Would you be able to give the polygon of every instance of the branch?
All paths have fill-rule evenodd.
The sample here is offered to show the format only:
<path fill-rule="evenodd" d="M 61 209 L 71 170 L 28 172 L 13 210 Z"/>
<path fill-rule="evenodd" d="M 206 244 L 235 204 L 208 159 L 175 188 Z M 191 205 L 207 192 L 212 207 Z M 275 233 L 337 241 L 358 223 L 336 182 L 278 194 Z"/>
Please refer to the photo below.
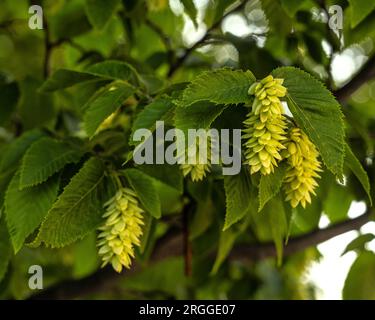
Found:
<path fill-rule="evenodd" d="M 373 213 L 369 211 L 364 214 L 356 218 L 332 225 L 324 229 L 318 229 L 304 235 L 291 239 L 285 247 L 283 252 L 284 256 L 290 255 L 304 250 L 305 249 L 319 244 L 337 236 L 352 230 L 356 230 L 368 222 Z M 271 257 L 275 257 L 277 255 L 275 247 L 273 243 L 266 243 L 264 244 L 246 245 L 239 246 L 234 249 L 229 256 L 230 259 L 239 260 L 259 260 Z"/>
<path fill-rule="evenodd" d="M 363 84 L 372 79 L 375 78 L 375 55 L 370 58 L 356 75 L 345 85 L 341 88 L 335 91 L 334 93 L 338 101 L 342 103 L 348 100 L 352 94 L 360 88 Z"/>
<path fill-rule="evenodd" d="M 187 49 L 186 49 L 184 54 L 179 58 L 176 61 L 173 65 L 172 64 L 168 73 L 168 78 L 172 77 L 175 72 L 182 66 L 185 61 L 190 55 L 191 53 L 202 45 L 203 45 L 206 40 L 210 37 L 210 33 L 218 27 L 219 27 L 224 19 L 231 14 L 239 10 L 240 10 L 246 5 L 247 1 L 243 0 L 241 3 L 231 10 L 226 13 L 209 28 L 208 28 L 206 32 L 201 39 L 197 41 L 194 45 Z"/>
<path fill-rule="evenodd" d="M 117 284 L 123 275 L 132 274 L 140 269 L 139 265 L 135 264 L 131 270 L 126 271 L 122 274 L 117 274 L 109 267 L 99 271 L 92 275 L 80 280 L 70 280 L 55 285 L 29 298 L 30 299 L 69 299 L 76 298 L 95 293 L 112 287 Z M 290 255 L 330 239 L 346 232 L 359 229 L 363 225 L 368 222 L 373 212 L 369 211 L 359 217 L 335 224 L 324 229 L 318 229 L 307 234 L 291 239 L 284 249 L 284 255 Z M 235 247 L 229 255 L 228 259 L 242 261 L 255 261 L 276 256 L 276 251 L 273 242 L 268 243 L 249 245 L 243 245 Z M 183 255 L 183 245 L 184 238 L 183 234 L 172 231 L 163 238 L 157 244 L 150 260 L 150 263 L 154 263 L 169 257 L 179 256 Z"/>

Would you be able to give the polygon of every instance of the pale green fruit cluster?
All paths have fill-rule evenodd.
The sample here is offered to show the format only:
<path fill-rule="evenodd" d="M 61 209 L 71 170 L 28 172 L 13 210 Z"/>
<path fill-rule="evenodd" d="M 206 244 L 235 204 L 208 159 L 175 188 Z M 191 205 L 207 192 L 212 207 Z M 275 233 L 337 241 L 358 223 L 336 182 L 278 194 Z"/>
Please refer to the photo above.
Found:
<path fill-rule="evenodd" d="M 283 157 L 287 159 L 288 167 L 284 182 L 284 188 L 286 195 L 286 200 L 289 201 L 292 207 L 297 207 L 299 203 L 305 208 L 307 203 L 311 203 L 311 194 L 316 195 L 314 190 L 318 185 L 315 178 L 320 178 L 318 172 L 322 171 L 321 168 L 321 164 L 318 159 L 319 154 L 314 145 L 300 128 L 293 128 L 289 131 L 288 138 L 285 144 L 286 148 L 283 152 Z"/>
<path fill-rule="evenodd" d="M 283 115 L 283 109 L 280 98 L 286 96 L 286 88 L 282 86 L 284 79 L 276 79 L 270 75 L 260 81 L 253 84 L 249 89 L 249 94 L 254 94 L 255 96 L 251 111 L 244 122 L 245 129 L 243 129 L 243 139 L 247 139 L 244 144 L 245 148 L 245 153 L 246 163 L 249 165 L 251 174 L 255 173 L 259 171 L 264 175 L 272 173 L 280 160 L 282 160 L 280 151 L 286 147 L 281 143 L 286 139 L 286 130 L 287 126 L 285 117 Z"/>
<path fill-rule="evenodd" d="M 211 162 L 210 164 L 211 158 L 211 139 L 209 136 L 207 139 L 207 150 L 205 159 L 201 159 L 199 153 L 199 139 L 196 140 L 196 146 L 193 145 L 189 148 L 187 153 L 194 154 L 195 151 L 196 163 L 194 164 L 189 163 L 181 164 L 181 169 L 184 176 L 185 177 L 190 175 L 192 181 L 195 182 L 200 181 L 204 179 L 207 173 L 211 172 Z"/>
<path fill-rule="evenodd" d="M 137 195 L 134 191 L 128 188 L 120 188 L 117 192 L 104 206 L 106 210 L 103 216 L 106 220 L 103 226 L 99 227 L 99 232 L 97 245 L 99 248 L 99 254 L 102 258 L 102 267 L 110 263 L 116 272 L 121 272 L 123 267 L 130 268 L 131 264 L 131 259 L 134 258 L 134 246 L 140 246 L 140 238 L 142 234 L 143 216 L 143 211 L 140 207 Z"/>

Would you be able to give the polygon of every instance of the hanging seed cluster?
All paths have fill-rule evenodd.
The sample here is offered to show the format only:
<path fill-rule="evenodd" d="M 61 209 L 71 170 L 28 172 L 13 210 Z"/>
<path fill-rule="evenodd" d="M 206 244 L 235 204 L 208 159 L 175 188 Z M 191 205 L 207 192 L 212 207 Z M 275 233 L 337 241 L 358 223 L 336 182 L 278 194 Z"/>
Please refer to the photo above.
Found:
<path fill-rule="evenodd" d="M 282 160 L 280 151 L 286 147 L 281 143 L 286 139 L 286 134 L 285 130 L 287 126 L 280 98 L 285 96 L 286 92 L 286 88 L 282 86 L 283 79 L 275 79 L 271 76 L 269 76 L 259 82 L 252 85 L 249 90 L 249 94 L 254 94 L 255 96 L 251 111 L 248 115 L 244 123 L 245 128 L 243 138 L 246 140 L 244 144 L 246 161 L 250 168 L 252 174 L 259 171 L 265 175 L 272 173 L 277 165 L 278 161 Z"/>
<path fill-rule="evenodd" d="M 207 137 L 207 146 L 200 144 L 198 137 L 195 142 L 195 143 L 188 147 L 187 155 L 191 155 L 195 156 L 195 164 L 191 163 L 187 163 L 181 164 L 181 169 L 184 177 L 189 176 L 193 182 L 195 182 L 203 180 L 207 174 L 211 171 L 211 137 Z M 202 147 L 207 150 L 205 154 L 199 153 L 199 148 Z"/>
<path fill-rule="evenodd" d="M 289 201 L 292 207 L 297 207 L 300 203 L 304 208 L 307 203 L 311 203 L 311 194 L 315 195 L 314 189 L 318 186 L 316 179 L 320 177 L 318 173 L 321 171 L 321 162 L 318 160 L 319 154 L 315 146 L 301 129 L 289 124 L 284 115 L 283 107 L 280 99 L 284 97 L 287 91 L 283 84 L 283 79 L 276 79 L 270 75 L 259 82 L 253 84 L 249 89 L 249 94 L 254 96 L 254 100 L 252 108 L 244 122 L 243 137 L 244 141 L 246 163 L 249 165 L 250 173 L 253 174 L 259 171 L 263 176 L 272 173 L 279 163 L 285 159 L 288 165 L 286 175 L 284 181 L 284 189 L 286 196 L 286 200 Z"/>
<path fill-rule="evenodd" d="M 102 267 L 110 263 L 117 272 L 121 272 L 123 267 L 130 268 L 132 259 L 135 256 L 134 251 L 134 246 L 140 246 L 140 238 L 142 234 L 143 216 L 143 211 L 140 207 L 137 195 L 134 191 L 128 188 L 120 188 L 115 195 L 104 205 L 105 211 L 103 218 L 105 218 L 105 223 L 99 229 L 97 246 L 99 247 L 99 254 L 102 258 Z"/>

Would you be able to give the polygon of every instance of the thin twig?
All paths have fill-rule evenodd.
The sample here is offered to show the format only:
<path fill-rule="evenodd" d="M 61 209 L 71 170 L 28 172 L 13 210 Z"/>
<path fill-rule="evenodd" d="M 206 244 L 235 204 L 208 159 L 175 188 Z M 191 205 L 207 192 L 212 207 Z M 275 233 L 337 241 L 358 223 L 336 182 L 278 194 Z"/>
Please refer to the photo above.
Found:
<path fill-rule="evenodd" d="M 176 61 L 173 65 L 172 64 L 168 73 L 168 78 L 172 77 L 175 72 L 182 66 L 185 61 L 190 55 L 192 52 L 204 44 L 206 40 L 210 37 L 211 32 L 221 25 L 222 21 L 229 15 L 235 12 L 240 10 L 244 7 L 247 2 L 248 1 L 241 1 L 241 3 L 237 6 L 225 14 L 209 28 L 207 30 L 200 40 L 197 41 L 194 45 L 189 48 L 185 50 L 184 54 L 179 58 Z"/>

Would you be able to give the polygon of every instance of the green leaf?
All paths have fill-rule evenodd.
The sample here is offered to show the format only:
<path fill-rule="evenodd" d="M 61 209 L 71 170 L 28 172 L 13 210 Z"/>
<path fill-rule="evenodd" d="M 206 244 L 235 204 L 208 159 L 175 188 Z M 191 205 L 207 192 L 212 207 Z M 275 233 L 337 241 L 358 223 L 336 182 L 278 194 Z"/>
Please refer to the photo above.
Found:
<path fill-rule="evenodd" d="M 186 12 L 192 21 L 193 21 L 195 28 L 198 28 L 197 19 L 197 9 L 194 4 L 193 0 L 181 0 Z"/>
<path fill-rule="evenodd" d="M 137 76 L 136 70 L 129 64 L 122 61 L 111 60 L 107 60 L 102 62 L 95 64 L 87 68 L 85 72 L 99 77 L 117 80 L 128 80 L 133 76 Z"/>
<path fill-rule="evenodd" d="M 142 239 L 141 244 L 139 248 L 139 252 L 143 255 L 147 255 L 148 251 L 153 248 L 155 237 L 153 237 L 155 230 L 155 221 L 154 219 L 151 215 L 147 214 L 145 215 L 144 216 L 144 222 Z"/>
<path fill-rule="evenodd" d="M 66 143 L 48 137 L 40 139 L 29 148 L 24 157 L 22 162 L 20 174 L 20 187 L 21 189 L 39 184 L 47 180 L 48 178 L 61 169 L 68 163 L 75 163 L 79 161 L 83 154 L 83 151 Z"/>
<path fill-rule="evenodd" d="M 19 191 L 20 177 L 18 172 L 11 181 L 7 190 L 5 198 L 5 203 L 6 219 L 11 240 L 16 254 L 21 248 L 25 240 L 40 224 L 46 215 L 56 198 L 59 185 L 58 175 L 53 177 L 43 184 L 33 187 L 20 190 Z"/>
<path fill-rule="evenodd" d="M 357 177 L 368 196 L 370 204 L 372 205 L 372 199 L 371 195 L 370 184 L 368 176 L 366 172 L 363 168 L 361 164 L 352 151 L 348 145 L 349 144 L 345 144 L 345 153 L 346 151 L 345 160 L 345 166 L 347 166 L 354 174 Z"/>
<path fill-rule="evenodd" d="M 252 199 L 250 178 L 248 172 L 243 169 L 238 175 L 228 176 L 224 176 L 224 186 L 226 198 L 226 213 L 224 226 L 223 231 L 227 230 L 230 226 L 242 219 L 253 207 L 251 203 L 254 199 Z"/>
<path fill-rule="evenodd" d="M 268 21 L 268 25 L 271 32 L 276 34 L 280 37 L 283 37 L 289 34 L 293 26 L 292 21 L 289 16 L 285 12 L 283 7 L 279 1 L 271 0 L 261 0 L 262 8 L 265 14 Z"/>
<path fill-rule="evenodd" d="M 352 266 L 345 281 L 343 292 L 343 299 L 348 300 L 363 300 L 361 299 L 370 300 L 375 299 L 375 271 L 375 253 L 366 251 L 361 253 L 355 261 Z"/>
<path fill-rule="evenodd" d="M 83 72 L 65 69 L 60 69 L 53 73 L 51 77 L 47 79 L 39 89 L 39 91 L 44 92 L 51 92 L 67 88 L 79 83 L 84 82 L 95 80 L 98 78 L 95 75 Z"/>
<path fill-rule="evenodd" d="M 212 275 L 216 274 L 222 264 L 225 260 L 229 254 L 235 243 L 237 239 L 246 229 L 249 224 L 250 219 L 246 219 L 237 226 L 226 230 L 221 232 L 218 246 L 218 250 L 214 264 L 211 271 Z"/>
<path fill-rule="evenodd" d="M 134 190 L 137 194 L 140 201 L 146 211 L 150 213 L 153 217 L 157 219 L 161 217 L 161 205 L 160 201 L 159 196 L 155 187 L 153 178 L 140 171 L 136 169 L 127 169 L 123 171 L 130 185 Z"/>
<path fill-rule="evenodd" d="M 10 170 L 15 169 L 26 151 L 30 146 L 34 142 L 43 137 L 42 131 L 37 130 L 33 130 L 25 133 L 11 143 L 4 152 L 3 156 L 0 163 L 0 172 L 4 172 Z"/>
<path fill-rule="evenodd" d="M 10 260 L 12 255 L 12 250 L 8 232 L 6 225 L 4 218 L 0 219 L 0 281 L 1 281 L 6 273 L 8 266 Z"/>
<path fill-rule="evenodd" d="M 212 274 L 216 274 L 222 264 L 223 263 L 230 252 L 238 236 L 238 232 L 233 231 L 232 229 L 227 229 L 229 230 L 222 231 L 220 234 L 219 245 L 217 255 L 213 266 L 211 272 Z"/>
<path fill-rule="evenodd" d="M 140 170 L 152 177 L 179 191 L 181 194 L 183 190 L 183 178 L 182 173 L 178 165 L 160 164 L 145 164 L 137 167 Z"/>
<path fill-rule="evenodd" d="M 278 265 L 280 265 L 282 260 L 284 239 L 288 232 L 288 223 L 286 217 L 284 208 L 283 203 L 280 198 L 274 198 L 269 202 L 268 202 L 266 206 L 263 210 L 264 212 L 259 214 L 263 214 L 267 217 L 270 228 L 273 240 L 276 248 Z"/>
<path fill-rule="evenodd" d="M 193 240 L 201 235 L 210 227 L 213 222 L 215 218 L 216 209 L 215 208 L 212 200 L 209 196 L 205 201 L 201 201 L 197 203 L 196 209 L 192 218 L 189 225 L 189 239 Z M 224 232 L 232 230 L 230 229 Z"/>
<path fill-rule="evenodd" d="M 255 80 L 254 75 L 249 71 L 244 72 L 239 70 L 234 71 L 227 68 L 211 71 L 203 72 L 192 81 L 184 91 L 181 99 L 177 103 L 183 107 L 187 107 L 197 102 L 203 101 L 207 101 L 218 104 L 235 104 L 244 103 L 249 101 L 248 89 Z"/>
<path fill-rule="evenodd" d="M 330 185 L 326 198 L 323 203 L 323 208 L 324 212 L 328 217 L 331 223 L 340 222 L 346 219 L 351 204 L 354 199 L 353 195 L 351 194 L 349 189 L 342 186 L 335 182 Z"/>
<path fill-rule="evenodd" d="M 95 133 L 100 124 L 109 116 L 114 112 L 122 105 L 124 101 L 134 93 L 134 89 L 128 85 L 124 83 L 112 83 L 108 88 L 108 90 L 106 90 L 100 94 L 92 101 L 88 105 L 87 110 L 84 116 L 84 127 L 88 135 L 92 137 Z"/>
<path fill-rule="evenodd" d="M 259 242 L 267 242 L 271 240 L 275 243 L 276 250 L 277 254 L 277 261 L 280 266 L 280 264 L 282 259 L 284 239 L 287 237 L 289 231 L 287 215 L 286 214 L 281 196 L 277 196 L 267 202 L 262 211 L 260 212 L 253 210 L 251 215 L 253 220 L 251 226 Z"/>
<path fill-rule="evenodd" d="M 174 105 L 168 97 L 162 97 L 155 100 L 146 106 L 138 115 L 133 124 L 131 137 L 133 137 L 135 131 L 139 129 L 148 129 L 154 131 L 156 127 L 156 121 L 164 121 L 170 117 L 173 109 L 174 109 Z M 130 144 L 134 145 L 140 142 L 138 142 L 131 140 Z"/>
<path fill-rule="evenodd" d="M 205 102 L 199 102 L 185 108 L 176 108 L 175 113 L 175 127 L 183 131 L 187 134 L 188 129 L 208 129 L 218 116 L 225 110 L 227 106 L 223 105 L 215 105 L 211 103 Z"/>
<path fill-rule="evenodd" d="M 75 244 L 73 250 L 73 275 L 75 279 L 80 278 L 86 277 L 88 276 L 97 270 L 100 264 L 99 258 L 97 252 L 97 248 L 96 244 L 97 240 L 97 236 L 96 232 L 91 232 L 80 241 Z"/>
<path fill-rule="evenodd" d="M 114 13 L 120 1 L 118 0 L 105 0 L 107 1 L 99 0 L 85 0 L 85 8 L 87 16 L 91 25 L 97 29 L 101 29 L 104 28 L 111 17 Z"/>
<path fill-rule="evenodd" d="M 37 91 L 41 84 L 42 83 L 38 80 L 29 77 L 20 82 L 20 90 L 21 94 L 18 106 L 19 112 L 23 126 L 27 129 L 45 126 L 55 115 L 55 111 L 52 98 L 50 95 Z"/>
<path fill-rule="evenodd" d="M 373 234 L 367 233 L 369 234 L 364 234 L 360 235 L 348 244 L 346 248 L 342 254 L 342 256 L 348 252 L 352 251 L 363 250 L 364 250 L 366 244 L 371 241 L 375 239 L 375 235 Z"/>
<path fill-rule="evenodd" d="M 351 27 L 354 28 L 368 16 L 375 8 L 375 2 L 373 1 L 353 0 L 349 0 L 351 11 Z"/>
<path fill-rule="evenodd" d="M 112 60 L 108 60 L 93 65 L 89 67 L 84 71 L 77 71 L 66 69 L 58 69 L 51 77 L 46 80 L 40 88 L 39 91 L 44 92 L 51 92 L 71 87 L 79 83 L 85 82 L 96 81 L 101 78 L 109 80 L 127 80 L 137 73 L 134 68 L 125 62 Z"/>
<path fill-rule="evenodd" d="M 0 85 L 0 94 L 1 98 L 0 103 L 0 125 L 4 124 L 9 118 L 14 110 L 18 101 L 19 95 L 19 91 L 17 83 L 13 82 L 12 83 Z"/>
<path fill-rule="evenodd" d="M 331 93 L 316 79 L 304 71 L 291 67 L 282 67 L 273 71 L 273 76 L 285 79 L 284 84 L 288 91 L 287 96 L 288 105 L 298 126 L 303 129 L 318 149 L 325 164 L 330 171 L 339 177 L 343 176 L 344 148 L 344 130 L 343 117 L 340 106 Z"/>
<path fill-rule="evenodd" d="M 91 231 L 95 229 L 101 221 L 101 216 L 103 212 L 102 204 L 104 171 L 104 167 L 102 161 L 95 158 L 90 158 L 81 169 L 71 180 L 50 210 L 47 215 L 41 226 L 36 242 L 44 242 L 47 246 L 56 247 L 62 247 L 82 238 Z"/>
<path fill-rule="evenodd" d="M 260 180 L 259 189 L 259 206 L 258 211 L 261 211 L 265 204 L 271 199 L 277 195 L 280 190 L 283 181 L 285 176 L 287 167 L 285 163 L 281 163 L 279 167 L 273 173 L 269 175 L 262 175 Z"/>

